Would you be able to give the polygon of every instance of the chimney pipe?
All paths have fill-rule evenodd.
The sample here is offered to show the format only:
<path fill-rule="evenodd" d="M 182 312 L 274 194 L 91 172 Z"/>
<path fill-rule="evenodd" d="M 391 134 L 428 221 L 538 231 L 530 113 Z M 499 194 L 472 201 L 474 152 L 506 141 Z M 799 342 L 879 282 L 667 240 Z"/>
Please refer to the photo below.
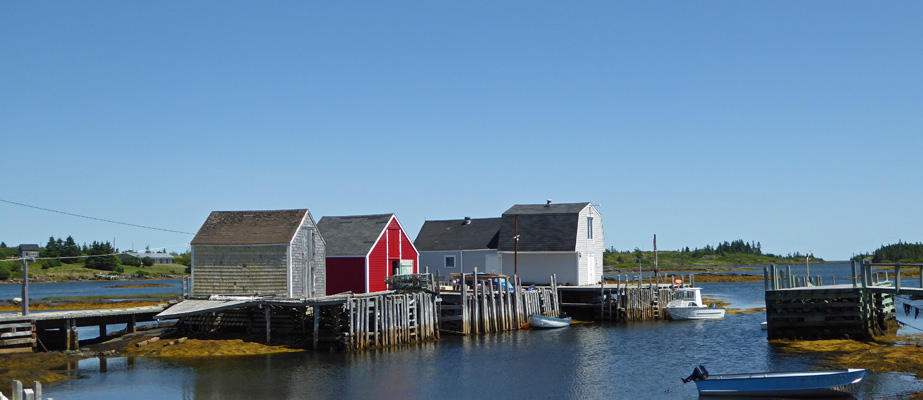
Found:
<path fill-rule="evenodd" d="M 471 217 L 465 217 L 464 220 L 464 225 L 467 225 L 471 223 Z"/>
<path fill-rule="evenodd" d="M 547 198 L 545 207 L 550 207 L 550 206 L 552 203 L 552 199 L 548 199 Z"/>

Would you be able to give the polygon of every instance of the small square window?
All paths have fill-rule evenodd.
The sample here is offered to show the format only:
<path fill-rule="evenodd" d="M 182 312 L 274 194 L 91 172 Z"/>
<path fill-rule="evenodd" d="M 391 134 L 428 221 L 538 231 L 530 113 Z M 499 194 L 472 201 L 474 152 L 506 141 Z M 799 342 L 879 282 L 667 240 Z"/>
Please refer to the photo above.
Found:
<path fill-rule="evenodd" d="M 455 268 L 455 256 L 445 256 L 445 268 Z"/>

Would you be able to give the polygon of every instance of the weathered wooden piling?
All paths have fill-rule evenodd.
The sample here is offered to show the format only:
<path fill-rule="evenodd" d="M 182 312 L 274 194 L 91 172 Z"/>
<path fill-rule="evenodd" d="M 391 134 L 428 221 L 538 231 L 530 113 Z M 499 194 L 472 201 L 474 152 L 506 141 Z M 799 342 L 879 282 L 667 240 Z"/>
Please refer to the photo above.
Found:
<path fill-rule="evenodd" d="M 871 340 L 876 336 L 895 330 L 897 326 L 894 309 L 894 296 L 901 293 L 920 292 L 920 289 L 902 289 L 900 282 L 900 268 L 905 265 L 863 263 L 857 280 L 856 262 L 853 262 L 851 283 L 824 285 L 820 277 L 797 277 L 792 275 L 789 266 L 783 273 L 773 264 L 765 270 L 767 332 L 769 339 L 829 339 L 848 338 L 860 340 Z M 876 266 L 894 267 L 895 279 L 893 283 L 885 279 L 881 281 L 871 269 Z"/>

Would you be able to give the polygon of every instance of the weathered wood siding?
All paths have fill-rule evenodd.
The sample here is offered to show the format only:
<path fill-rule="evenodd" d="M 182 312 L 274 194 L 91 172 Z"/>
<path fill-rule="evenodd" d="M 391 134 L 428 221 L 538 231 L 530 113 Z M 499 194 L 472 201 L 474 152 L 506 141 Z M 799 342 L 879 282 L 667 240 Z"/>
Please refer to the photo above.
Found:
<path fill-rule="evenodd" d="M 193 296 L 221 295 L 236 295 L 287 296 L 287 280 L 288 246 L 284 244 L 277 245 L 243 245 L 239 246 L 223 245 L 193 245 L 194 269 L 194 277 Z"/>
<path fill-rule="evenodd" d="M 292 298 L 298 298 L 326 296 L 326 257 L 325 244 L 309 212 L 291 243 L 292 249 L 291 262 Z"/>

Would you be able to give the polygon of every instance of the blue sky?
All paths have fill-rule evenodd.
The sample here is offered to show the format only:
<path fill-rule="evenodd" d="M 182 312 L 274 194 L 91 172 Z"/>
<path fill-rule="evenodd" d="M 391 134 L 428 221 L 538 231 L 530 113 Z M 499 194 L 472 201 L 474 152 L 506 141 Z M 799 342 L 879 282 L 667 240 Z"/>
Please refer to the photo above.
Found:
<path fill-rule="evenodd" d="M 658 234 L 658 248 L 698 247 L 736 239 L 761 242 L 765 252 L 813 252 L 821 258 L 842 259 L 897 241 L 922 242 L 923 73 L 922 25 L 923 3 L 704 1 L 700 2 L 166 2 L 0 2 L 0 128 L 4 177 L 0 199 L 105 219 L 195 233 L 212 210 L 309 208 L 314 217 L 394 212 L 413 237 L 426 219 L 497 217 L 513 204 L 591 201 L 602 212 L 607 247 L 650 250 L 652 235 Z M 71 235 L 79 242 L 114 239 L 120 249 L 167 246 L 181 252 L 192 236 L 123 226 L 47 212 L 0 202 L 0 240 L 12 245 Z"/>

